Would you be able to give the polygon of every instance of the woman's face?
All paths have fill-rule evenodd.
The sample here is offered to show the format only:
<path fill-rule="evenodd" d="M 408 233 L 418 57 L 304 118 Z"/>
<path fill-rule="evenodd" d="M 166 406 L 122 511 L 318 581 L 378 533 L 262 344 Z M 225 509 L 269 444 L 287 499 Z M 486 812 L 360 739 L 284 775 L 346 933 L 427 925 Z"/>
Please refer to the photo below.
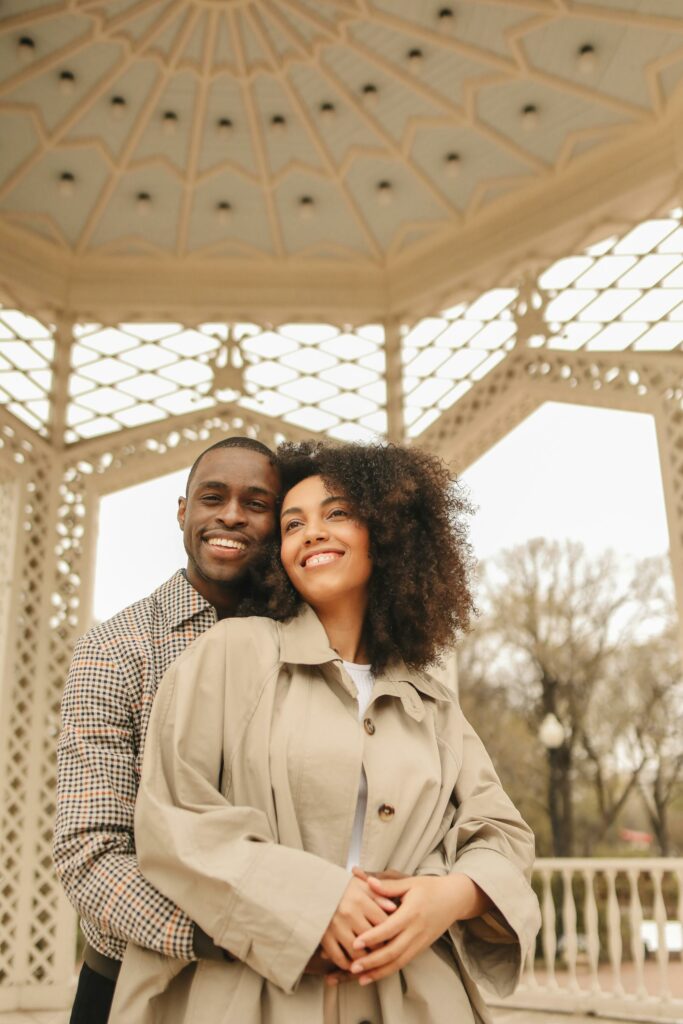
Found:
<path fill-rule="evenodd" d="M 314 608 L 331 604 L 356 596 L 361 603 L 365 601 L 372 565 L 369 552 L 369 533 L 367 527 L 353 516 L 349 502 L 343 495 L 329 493 L 320 475 L 302 480 L 284 496 L 281 518 L 281 557 L 284 568 L 292 584 L 303 599 Z"/>

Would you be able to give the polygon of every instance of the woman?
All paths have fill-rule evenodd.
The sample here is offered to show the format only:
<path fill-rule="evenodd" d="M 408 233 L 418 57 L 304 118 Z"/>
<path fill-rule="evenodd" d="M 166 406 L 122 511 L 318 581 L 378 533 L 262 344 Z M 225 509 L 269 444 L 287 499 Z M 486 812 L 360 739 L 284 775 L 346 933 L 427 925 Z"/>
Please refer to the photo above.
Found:
<path fill-rule="evenodd" d="M 381 1024 L 447 1024 L 488 1019 L 475 982 L 482 980 L 502 994 L 512 990 L 538 926 L 538 906 L 528 883 L 534 838 L 502 790 L 482 745 L 464 719 L 452 691 L 423 672 L 467 626 L 471 612 L 470 559 L 463 519 L 470 509 L 441 462 L 418 449 L 364 445 L 329 446 L 307 443 L 283 447 L 282 567 L 273 582 L 272 619 L 225 620 L 206 633 L 179 658 L 161 683 L 150 723 L 136 815 L 136 840 L 141 869 L 157 887 L 184 909 L 226 952 L 226 961 L 177 962 L 132 946 L 126 954 L 111 1017 L 112 1024 Z"/>

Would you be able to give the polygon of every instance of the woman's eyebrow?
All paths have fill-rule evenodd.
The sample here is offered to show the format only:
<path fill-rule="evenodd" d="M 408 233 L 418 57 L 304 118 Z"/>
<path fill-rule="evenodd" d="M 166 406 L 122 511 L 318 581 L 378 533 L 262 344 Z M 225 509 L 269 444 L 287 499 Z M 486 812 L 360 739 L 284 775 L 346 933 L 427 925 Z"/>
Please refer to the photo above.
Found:
<path fill-rule="evenodd" d="M 344 496 L 340 495 L 341 496 L 331 496 L 325 499 L 320 504 L 320 508 L 325 507 L 332 503 L 340 501 L 344 501 L 348 500 Z M 298 507 L 291 507 L 281 512 L 281 519 L 290 514 L 302 514 L 302 509 Z"/>

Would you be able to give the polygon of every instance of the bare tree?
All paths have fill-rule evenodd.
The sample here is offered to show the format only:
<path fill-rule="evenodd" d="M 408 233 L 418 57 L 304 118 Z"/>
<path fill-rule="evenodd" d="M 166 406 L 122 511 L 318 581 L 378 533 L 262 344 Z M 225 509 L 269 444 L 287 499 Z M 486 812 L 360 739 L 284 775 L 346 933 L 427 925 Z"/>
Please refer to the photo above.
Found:
<path fill-rule="evenodd" d="M 630 651 L 625 669 L 631 679 L 632 711 L 627 735 L 634 751 L 633 757 L 644 764 L 639 780 L 639 792 L 661 855 L 668 857 L 672 852 L 669 810 L 677 794 L 683 790 L 683 679 L 681 671 L 678 628 L 672 617 L 671 624 L 662 634 L 651 639 L 649 643 L 636 646 Z"/>
<path fill-rule="evenodd" d="M 509 702 L 537 735 L 543 719 L 552 714 L 564 727 L 558 744 L 546 750 L 546 809 L 550 820 L 554 855 L 571 856 L 576 844 L 575 815 L 577 783 L 594 791 L 598 814 L 588 841 L 592 847 L 615 821 L 652 756 L 628 730 L 632 708 L 621 692 L 632 687 L 624 668 L 624 652 L 637 644 L 645 652 L 647 636 L 660 633 L 669 603 L 661 561 L 642 561 L 629 572 L 612 551 L 591 558 L 580 543 L 537 539 L 503 552 L 482 568 L 480 603 L 484 613 L 461 658 L 460 674 L 462 691 L 470 690 L 478 672 L 506 693 Z M 663 788 L 668 792 L 669 774 Z"/>

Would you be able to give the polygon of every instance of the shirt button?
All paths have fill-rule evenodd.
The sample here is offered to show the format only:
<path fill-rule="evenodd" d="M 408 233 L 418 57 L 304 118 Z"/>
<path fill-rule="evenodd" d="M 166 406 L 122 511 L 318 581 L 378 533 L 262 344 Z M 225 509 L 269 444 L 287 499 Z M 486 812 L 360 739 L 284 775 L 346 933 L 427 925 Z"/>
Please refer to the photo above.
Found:
<path fill-rule="evenodd" d="M 395 813 L 395 809 L 393 806 L 386 804 L 382 804 L 378 810 L 378 814 L 381 819 L 387 821 L 393 817 Z"/>
<path fill-rule="evenodd" d="M 364 719 L 364 726 L 365 730 L 368 735 L 372 735 L 375 733 L 376 729 L 375 725 L 373 721 L 369 716 Z"/>

